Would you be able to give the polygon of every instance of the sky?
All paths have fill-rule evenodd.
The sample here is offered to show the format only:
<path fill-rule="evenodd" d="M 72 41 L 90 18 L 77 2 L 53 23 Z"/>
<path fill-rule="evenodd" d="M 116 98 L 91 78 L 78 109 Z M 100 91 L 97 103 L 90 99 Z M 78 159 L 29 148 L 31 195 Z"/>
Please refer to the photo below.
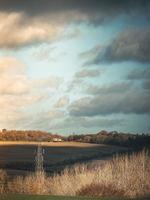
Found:
<path fill-rule="evenodd" d="M 40 130 L 67 135 L 73 133 L 95 133 L 101 130 L 136 133 L 146 133 L 150 132 L 150 1 L 148 0 L 82 0 L 78 1 L 74 0 L 34 0 L 30 1 L 24 0 L 0 0 L 0 113 L 0 129 L 33 130 Z"/>

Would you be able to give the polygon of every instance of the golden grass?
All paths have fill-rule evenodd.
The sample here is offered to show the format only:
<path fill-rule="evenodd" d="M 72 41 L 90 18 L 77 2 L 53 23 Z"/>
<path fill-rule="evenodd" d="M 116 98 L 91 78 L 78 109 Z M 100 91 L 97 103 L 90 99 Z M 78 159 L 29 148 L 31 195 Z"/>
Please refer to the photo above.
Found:
<path fill-rule="evenodd" d="M 103 166 L 99 166 L 94 169 L 90 169 L 85 165 L 80 165 L 75 167 L 71 170 L 66 170 L 60 175 L 56 175 L 50 179 L 49 183 L 51 190 L 52 194 L 63 195 L 71 195 L 82 194 L 81 190 L 92 185 L 92 184 L 102 186 L 109 189 L 111 185 L 115 190 L 116 195 L 116 189 L 119 195 L 121 191 L 123 196 L 132 197 L 137 197 L 146 196 L 150 195 L 150 157 L 149 152 L 143 151 L 139 153 L 135 153 L 130 156 L 124 155 L 126 156 L 116 157 L 112 161 L 107 161 Z M 104 196 L 100 192 L 100 196 Z M 100 186 L 99 189 L 100 191 Z"/>
<path fill-rule="evenodd" d="M 0 169 L 0 194 L 4 193 L 5 189 L 5 185 L 8 177 L 7 178 L 7 173 L 5 171 Z"/>
<path fill-rule="evenodd" d="M 90 196 L 109 196 L 134 197 L 150 197 L 150 153 L 147 151 L 144 151 L 130 155 L 117 156 L 111 160 L 106 161 L 103 165 L 96 166 L 95 168 L 91 168 L 87 165 L 77 165 L 70 169 L 65 169 L 60 175 L 56 174 L 52 177 L 48 177 L 43 173 L 45 172 L 32 174 L 25 177 L 18 177 L 13 180 L 8 182 L 7 191 L 13 193 L 39 194 L 65 195 L 69 195 L 73 196 L 77 195 Z"/>
<path fill-rule="evenodd" d="M 7 187 L 8 192 L 10 193 L 14 193 L 14 194 L 18 193 L 23 194 L 47 194 L 50 192 L 47 190 L 46 183 L 47 179 L 44 173 L 45 172 L 43 172 L 39 173 L 31 174 L 25 177 L 19 176 L 17 177 L 13 180 L 8 182 Z"/>

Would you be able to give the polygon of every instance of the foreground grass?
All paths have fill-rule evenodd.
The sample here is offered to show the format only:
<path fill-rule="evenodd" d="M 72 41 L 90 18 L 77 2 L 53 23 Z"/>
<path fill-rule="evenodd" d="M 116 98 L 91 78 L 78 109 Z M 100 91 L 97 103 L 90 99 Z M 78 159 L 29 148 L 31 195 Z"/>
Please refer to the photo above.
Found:
<path fill-rule="evenodd" d="M 0 200 L 129 200 L 131 199 L 123 198 L 113 198 L 107 197 L 103 198 L 83 197 L 73 197 L 57 196 L 42 196 L 26 195 L 8 195 L 6 196 L 2 196 L 1 195 Z M 142 199 L 133 199 L 136 200 L 144 200 Z"/>
<path fill-rule="evenodd" d="M 125 198 L 137 198 L 142 199 L 150 197 L 150 156 L 149 152 L 144 151 L 130 155 L 119 156 L 113 159 L 105 162 L 103 166 L 101 165 L 92 168 L 87 165 L 78 165 L 71 169 L 67 169 L 61 174 L 57 174 L 51 177 L 47 177 L 44 172 L 32 174 L 25 177 L 17 177 L 12 180 L 6 180 L 6 174 L 1 170 L 1 178 L 5 183 L 5 187 L 2 186 L 0 192 L 3 194 L 7 193 L 16 194 L 32 194 L 53 195 L 64 196 L 64 199 L 72 199 L 65 196 L 76 196 L 78 197 L 72 198 L 81 200 L 78 196 L 88 197 L 110 197 L 107 199 L 112 199 L 111 197 L 115 197 L 117 200 L 119 196 L 120 199 Z M 41 196 L 33 197 L 31 196 L 31 200 L 35 198 L 40 200 L 59 199 L 59 197 Z M 14 200 L 20 196 L 14 196 Z M 27 197 L 28 200 L 30 197 Z M 61 196 L 60 199 L 63 199 Z"/>

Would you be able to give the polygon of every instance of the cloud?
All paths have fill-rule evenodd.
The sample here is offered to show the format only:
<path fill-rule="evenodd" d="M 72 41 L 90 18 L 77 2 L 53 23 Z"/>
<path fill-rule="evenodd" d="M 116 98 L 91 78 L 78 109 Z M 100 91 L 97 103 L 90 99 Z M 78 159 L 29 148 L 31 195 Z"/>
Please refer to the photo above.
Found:
<path fill-rule="evenodd" d="M 59 98 L 55 105 L 55 107 L 60 108 L 67 106 L 68 106 L 69 102 L 69 98 L 67 96 L 63 96 Z"/>
<path fill-rule="evenodd" d="M 54 123 L 54 125 L 50 128 L 57 129 L 64 129 L 69 128 L 76 129 L 77 127 L 84 128 L 91 128 L 95 127 L 104 128 L 111 128 L 115 126 L 119 126 L 123 124 L 124 122 L 124 120 L 122 119 L 110 119 L 95 117 L 78 117 L 72 117 L 70 116 L 61 121 Z"/>
<path fill-rule="evenodd" d="M 145 81 L 143 83 L 143 87 L 144 89 L 148 89 L 149 91 L 150 87 L 150 80 Z"/>
<path fill-rule="evenodd" d="M 15 58 L 11 57 L 0 57 L 0 74 L 1 76 L 5 74 L 10 75 L 16 74 L 23 75 L 26 69 L 25 68 L 24 64 Z"/>
<path fill-rule="evenodd" d="M 21 62 L 14 58 L 10 57 L 3 57 L 5 58 L 0 58 L 0 94 L 3 95 L 19 95 L 27 93 L 30 91 L 30 87 L 29 89 L 28 84 L 29 81 L 25 75 L 25 66 Z"/>
<path fill-rule="evenodd" d="M 132 60 L 136 60 L 140 62 L 149 62 L 150 60 L 150 45 L 149 47 L 150 41 L 150 36 L 149 38 L 150 33 L 150 29 L 133 29 L 135 30 L 131 30 L 125 31 L 118 36 L 112 43 L 110 46 L 108 46 L 104 55 L 104 58 L 106 55 L 106 60 L 115 61 Z"/>
<path fill-rule="evenodd" d="M 27 72 L 27 67 L 19 60 L 15 58 L 11 57 L 4 57 L 0 59 L 0 103 L 1 107 L 0 124 L 0 128 L 8 127 L 6 128 L 23 127 L 27 125 L 25 124 L 29 124 L 29 119 L 36 118 L 36 107 L 38 107 L 50 98 L 49 91 L 52 89 L 58 89 L 61 81 L 58 77 L 48 77 L 44 79 L 32 79 L 28 77 Z M 54 116 L 59 113 L 53 112 L 53 117 Z M 48 114 L 49 118 L 51 118 L 52 114 Z M 33 110 L 32 116 L 30 111 Z"/>
<path fill-rule="evenodd" d="M 75 74 L 75 78 L 86 78 L 87 77 L 88 78 L 92 77 L 96 77 L 100 75 L 100 71 L 96 69 L 91 70 L 87 70 L 85 69 L 80 71 Z"/>
<path fill-rule="evenodd" d="M 150 2 L 147 0 L 137 0 L 136 2 L 133 0 L 126 0 L 125 2 L 121 2 L 118 0 L 114 0 L 110 1 L 106 0 L 98 1 L 100 0 L 81 0 L 80 3 L 76 1 L 72 0 L 45 0 L 31 1 L 29 2 L 25 0 L 6 0 L 0 0 L 0 36 L 0 48 L 17 48 L 35 44 L 43 42 L 50 42 L 56 39 L 56 37 L 60 35 L 67 25 L 73 23 L 89 23 L 93 25 L 98 25 L 114 19 L 118 16 L 123 15 L 129 16 L 134 18 L 141 16 L 150 19 Z"/>
<path fill-rule="evenodd" d="M 84 62 L 83 66 L 86 67 L 88 65 L 94 64 L 94 63 L 96 64 L 98 63 L 95 63 L 95 60 L 98 56 L 99 58 L 99 56 L 103 51 L 103 47 L 100 45 L 96 45 L 96 46 L 86 51 L 79 54 L 79 58 L 87 60 L 88 61 Z"/>
<path fill-rule="evenodd" d="M 15 58 L 11 57 L 4 57 L 0 58 L 0 94 L 3 95 L 22 95 L 24 94 L 35 93 L 32 91 L 36 90 L 50 89 L 55 89 L 59 87 L 60 83 L 62 83 L 63 80 L 61 78 L 52 76 L 50 77 L 34 79 L 30 79 L 27 75 L 27 70 L 25 65 L 20 61 Z"/>
<path fill-rule="evenodd" d="M 72 103 L 69 108 L 70 112 L 70 115 L 79 117 L 82 116 L 88 116 L 105 115 L 109 115 L 115 113 L 119 113 L 128 114 L 132 113 L 137 114 L 141 114 L 150 113 L 150 94 L 145 91 L 133 89 L 122 93 L 114 93 L 100 94 L 93 97 L 88 96 L 80 99 Z"/>
<path fill-rule="evenodd" d="M 104 0 L 98 1 L 100 0 L 93 0 L 91 3 L 91 0 L 81 0 L 80 3 L 76 1 L 72 0 L 50 0 L 52 1 L 46 0 L 39 0 L 35 2 L 34 1 L 29 2 L 25 0 L 12 0 L 1 0 L 0 3 L 0 10 L 5 11 L 13 11 L 17 12 L 21 10 L 31 16 L 47 14 L 51 13 L 55 13 L 57 14 L 67 12 L 71 9 L 71 12 L 77 11 L 79 16 L 83 13 L 83 14 L 88 16 L 89 18 L 93 18 L 93 20 L 98 21 L 96 20 L 102 21 L 106 20 L 105 18 L 111 19 L 115 17 L 117 16 L 115 15 L 125 14 L 133 16 L 142 15 L 150 16 L 149 15 L 149 1 L 147 0 L 127 0 L 124 2 L 120 2 L 120 0 Z"/>
<path fill-rule="evenodd" d="M 73 91 L 77 90 L 78 94 L 81 90 L 81 93 L 83 89 L 84 91 L 86 84 L 85 84 L 87 80 L 87 79 L 96 78 L 100 76 L 101 75 L 101 71 L 96 69 L 82 69 L 84 70 L 77 71 L 74 76 L 72 81 L 69 83 L 68 84 L 68 91 L 75 90 Z"/>
<path fill-rule="evenodd" d="M 98 86 L 93 85 L 89 85 L 86 91 L 87 91 L 88 94 L 98 95 L 102 94 L 117 93 L 115 94 L 120 93 L 124 92 L 123 91 L 125 92 L 131 89 L 132 85 L 129 83 L 121 82 L 123 83 L 115 83 L 111 85 L 105 85 L 100 87 Z"/>
<path fill-rule="evenodd" d="M 87 52 L 84 53 L 84 55 L 90 55 L 84 65 L 87 65 L 98 64 L 103 61 L 108 62 L 115 62 L 133 60 L 131 61 L 148 62 L 150 61 L 150 45 L 149 47 L 150 40 L 150 36 L 149 38 L 150 33 L 150 29 L 148 28 L 141 28 L 139 29 L 132 29 L 126 30 L 118 34 L 116 37 L 109 45 L 102 48 L 97 49 L 97 46 L 93 48 Z"/>
<path fill-rule="evenodd" d="M 43 89 L 41 88 L 48 89 L 58 89 L 58 88 L 63 81 L 63 79 L 59 77 L 51 76 L 49 77 L 43 78 L 33 79 L 31 82 L 32 87 L 36 89 Z"/>
<path fill-rule="evenodd" d="M 1 20 L 0 27 L 0 33 L 1 37 L 0 38 L 0 48 L 14 48 L 23 47 L 29 45 L 37 44 L 43 42 L 49 42 L 55 39 L 58 33 L 61 33 L 62 29 L 64 28 L 60 25 L 55 24 L 55 27 L 51 22 L 51 25 L 48 21 L 44 21 L 44 19 L 39 18 L 28 18 L 24 13 L 20 12 L 12 12 L 8 13 L 4 12 L 0 12 L 0 22 Z"/>
<path fill-rule="evenodd" d="M 48 45 L 48 47 L 44 45 L 41 45 L 37 48 L 36 49 L 33 53 L 32 56 L 33 54 L 33 58 L 34 56 L 38 61 L 42 61 L 44 60 L 49 61 L 53 62 L 51 61 L 56 61 L 56 57 L 55 59 L 53 54 L 56 48 L 57 47 L 49 47 Z"/>
<path fill-rule="evenodd" d="M 75 28 L 75 29 L 70 31 L 70 30 L 66 32 L 64 32 L 64 33 L 61 37 L 60 39 L 63 40 L 68 39 L 66 40 L 71 39 L 73 39 L 78 37 L 82 35 L 82 33 L 81 29 L 77 28 Z"/>
<path fill-rule="evenodd" d="M 2 78 L 0 75 L 1 80 L 0 81 L 1 85 L 0 83 L 0 95 L 19 95 L 28 93 L 30 90 L 29 86 L 28 85 L 28 79 L 27 81 L 26 77 L 21 76 L 11 77 L 13 78 L 3 76 Z"/>
<path fill-rule="evenodd" d="M 0 98 L 1 111 L 0 120 L 0 128 L 17 128 L 21 127 L 22 128 L 26 125 L 24 124 L 28 124 L 30 120 L 28 119 L 31 119 L 35 117 L 33 114 L 31 117 L 30 112 L 27 112 L 27 109 L 33 105 L 40 102 L 45 99 L 45 96 L 40 94 L 32 95 L 16 95 L 18 96 L 10 95 L 1 95 Z"/>
<path fill-rule="evenodd" d="M 139 80 L 146 79 L 150 79 L 150 69 L 148 68 L 146 69 L 137 69 L 130 71 L 128 75 L 127 74 L 127 79 L 132 80 Z"/>
<path fill-rule="evenodd" d="M 31 129 L 39 129 L 51 131 L 51 128 L 55 123 L 63 118 L 64 118 L 65 113 L 62 111 L 55 109 L 50 110 L 52 111 L 46 111 L 38 112 L 36 116 L 31 116 L 31 120 L 29 121 L 28 122 L 26 126 L 28 127 L 26 128 L 31 127 L 33 128 Z"/>

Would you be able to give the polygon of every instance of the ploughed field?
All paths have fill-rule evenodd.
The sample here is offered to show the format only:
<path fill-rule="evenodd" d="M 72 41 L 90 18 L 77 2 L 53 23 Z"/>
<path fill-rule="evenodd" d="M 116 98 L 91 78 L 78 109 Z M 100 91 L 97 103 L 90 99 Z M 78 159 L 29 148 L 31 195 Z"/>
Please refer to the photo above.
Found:
<path fill-rule="evenodd" d="M 69 166 L 73 164 L 78 163 L 86 162 L 90 160 L 103 160 L 109 157 L 118 152 L 121 152 L 127 150 L 124 148 L 114 146 L 104 145 L 93 144 L 74 142 L 56 142 L 58 143 L 50 142 L 42 142 L 42 147 L 44 150 L 44 170 L 48 173 L 60 172 L 62 170 L 67 166 Z M 11 175 L 24 175 L 30 171 L 35 171 L 35 159 L 38 142 L 0 142 L 0 168 L 4 169 Z"/>

